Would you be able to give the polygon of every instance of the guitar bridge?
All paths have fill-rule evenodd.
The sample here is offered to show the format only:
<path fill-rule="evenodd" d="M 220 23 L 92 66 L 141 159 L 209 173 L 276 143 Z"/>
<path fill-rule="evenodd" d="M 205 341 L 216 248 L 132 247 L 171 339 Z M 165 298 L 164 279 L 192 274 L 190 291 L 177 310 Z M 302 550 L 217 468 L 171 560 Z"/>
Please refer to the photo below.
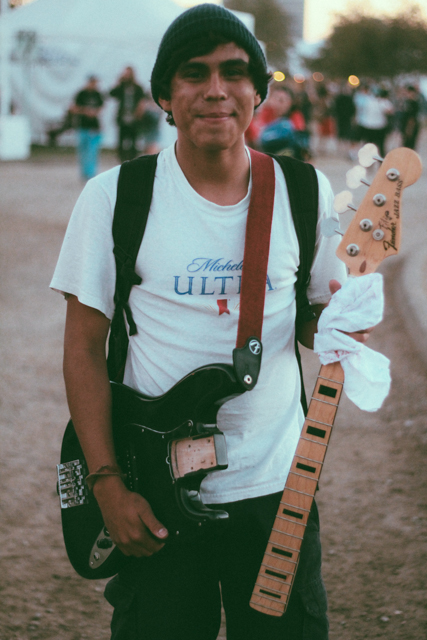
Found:
<path fill-rule="evenodd" d="M 89 492 L 85 479 L 88 472 L 84 461 L 75 460 L 70 462 L 62 463 L 57 465 L 58 484 L 58 492 L 60 499 L 61 509 L 70 508 L 87 504 Z"/>

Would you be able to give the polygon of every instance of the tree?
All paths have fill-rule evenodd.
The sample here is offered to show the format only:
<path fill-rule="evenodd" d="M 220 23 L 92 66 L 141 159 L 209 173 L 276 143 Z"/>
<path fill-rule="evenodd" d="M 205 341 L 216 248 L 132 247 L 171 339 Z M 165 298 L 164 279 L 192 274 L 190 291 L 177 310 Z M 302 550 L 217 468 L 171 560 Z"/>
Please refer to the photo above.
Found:
<path fill-rule="evenodd" d="M 331 77 L 346 78 L 352 74 L 362 77 L 368 77 L 376 79 L 393 78 L 399 75 L 414 72 L 427 72 L 427 24 L 421 17 L 419 9 L 414 7 L 394 17 L 381 19 L 357 13 L 349 17 L 341 16 L 332 33 L 320 51 L 317 58 L 305 59 L 307 67 L 314 71 L 319 71 Z"/>
<path fill-rule="evenodd" d="M 224 5 L 229 9 L 250 13 L 255 16 L 255 34 L 258 39 L 265 43 L 267 56 L 270 63 L 280 67 L 285 67 L 287 56 L 287 49 L 292 45 L 291 40 L 289 27 L 291 19 L 278 0 L 225 0 Z"/>

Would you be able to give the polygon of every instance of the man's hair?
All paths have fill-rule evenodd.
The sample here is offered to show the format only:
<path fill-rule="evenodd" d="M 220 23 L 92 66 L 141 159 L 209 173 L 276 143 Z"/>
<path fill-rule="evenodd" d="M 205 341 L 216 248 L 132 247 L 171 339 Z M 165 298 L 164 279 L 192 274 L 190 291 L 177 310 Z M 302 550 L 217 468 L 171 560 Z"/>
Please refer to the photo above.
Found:
<path fill-rule="evenodd" d="M 168 100 L 171 98 L 171 83 L 174 76 L 180 65 L 193 58 L 206 55 L 211 53 L 220 45 L 227 44 L 231 41 L 221 34 L 213 32 L 209 32 L 204 35 L 198 37 L 185 45 L 175 52 L 158 83 L 159 97 Z M 256 91 L 263 100 L 267 93 L 272 74 L 266 71 L 265 67 L 261 60 L 255 59 L 247 52 L 249 56 L 249 62 L 248 71 Z M 166 119 L 170 125 L 175 126 L 172 113 L 168 111 Z M 240 44 L 234 43 L 238 46 L 242 48 Z"/>

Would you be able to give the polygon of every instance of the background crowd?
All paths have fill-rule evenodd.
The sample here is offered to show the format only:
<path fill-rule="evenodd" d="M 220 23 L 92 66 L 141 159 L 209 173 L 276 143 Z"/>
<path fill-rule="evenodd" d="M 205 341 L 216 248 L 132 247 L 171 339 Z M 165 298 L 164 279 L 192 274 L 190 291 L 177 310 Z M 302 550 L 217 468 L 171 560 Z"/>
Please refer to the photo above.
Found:
<path fill-rule="evenodd" d="M 348 82 L 273 82 L 270 86 L 268 98 L 256 112 L 246 135 L 247 145 L 261 151 L 288 155 L 307 161 L 317 155 L 332 153 L 355 160 L 360 146 L 368 141 L 376 144 L 382 157 L 386 156 L 389 137 L 393 135 L 393 146 L 403 146 L 416 149 L 422 121 L 427 114 L 427 101 L 415 84 L 388 87 L 372 82 L 363 82 L 355 88 Z M 120 163 L 142 154 L 160 151 L 159 128 L 161 112 L 146 89 L 137 82 L 132 67 L 126 67 L 114 87 L 106 92 L 100 91 L 98 77 L 90 76 L 85 85 L 74 98 L 61 125 L 48 132 L 50 143 L 55 144 L 57 136 L 73 127 L 77 133 L 77 147 L 81 176 L 85 181 L 96 175 L 102 135 L 100 114 L 107 98 L 117 100 L 117 152 Z"/>
<path fill-rule="evenodd" d="M 148 92 L 136 81 L 133 68 L 128 66 L 124 70 L 115 86 L 109 92 L 101 92 L 97 76 L 90 76 L 85 85 L 76 95 L 65 116 L 64 120 L 59 127 L 52 129 L 48 132 L 49 141 L 53 145 L 60 134 L 70 129 L 75 129 L 77 133 L 77 147 L 81 176 L 86 181 L 97 174 L 99 149 L 102 141 L 102 136 L 100 115 L 106 99 L 110 97 L 117 101 L 117 114 L 116 119 L 118 130 L 118 142 L 117 151 L 120 162 L 132 159 L 139 155 L 154 153 L 159 150 L 158 141 L 160 111 Z"/>
<path fill-rule="evenodd" d="M 324 153 L 333 152 L 355 159 L 357 150 L 363 143 L 370 142 L 376 144 L 382 157 L 387 153 L 387 142 L 390 135 L 394 133 L 398 145 L 415 149 L 423 116 L 427 113 L 426 101 L 416 85 L 404 85 L 391 89 L 375 83 L 364 82 L 354 89 L 348 82 L 296 83 L 292 86 L 279 82 L 274 82 L 270 89 L 269 97 L 256 113 L 247 134 L 247 144 L 264 152 L 283 153 L 305 160 Z"/>

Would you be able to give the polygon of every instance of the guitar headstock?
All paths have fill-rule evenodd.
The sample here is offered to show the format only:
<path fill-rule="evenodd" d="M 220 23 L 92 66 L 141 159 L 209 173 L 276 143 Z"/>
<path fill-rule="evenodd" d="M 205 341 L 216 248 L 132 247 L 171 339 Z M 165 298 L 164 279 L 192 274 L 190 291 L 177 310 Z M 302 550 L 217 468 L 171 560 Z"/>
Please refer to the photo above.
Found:
<path fill-rule="evenodd" d="M 401 201 L 403 189 L 417 181 L 422 171 L 422 166 L 420 158 L 416 152 L 407 148 L 401 148 L 390 151 L 385 157 L 352 221 L 343 237 L 337 250 L 336 255 L 348 266 L 350 275 L 358 276 L 374 272 L 383 259 L 398 252 L 400 247 L 401 231 Z M 352 170 L 352 179 L 363 171 L 363 167 L 356 167 L 356 173 Z M 370 166 L 364 161 L 365 157 L 362 151 L 359 157 L 365 166 Z M 372 155 L 373 160 L 379 160 L 378 156 Z M 360 182 L 367 184 L 361 175 Z"/>

